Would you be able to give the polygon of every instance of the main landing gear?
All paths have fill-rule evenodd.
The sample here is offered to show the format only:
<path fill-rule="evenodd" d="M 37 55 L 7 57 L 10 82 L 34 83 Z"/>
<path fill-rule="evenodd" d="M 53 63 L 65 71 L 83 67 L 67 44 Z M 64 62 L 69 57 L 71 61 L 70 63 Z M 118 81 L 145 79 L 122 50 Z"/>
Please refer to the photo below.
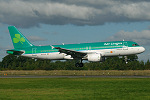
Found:
<path fill-rule="evenodd" d="M 84 65 L 82 62 L 82 58 L 80 63 L 78 62 L 74 65 L 77 67 L 83 67 Z"/>
<path fill-rule="evenodd" d="M 83 67 L 84 66 L 83 63 L 76 63 L 75 66 L 78 67 Z"/>

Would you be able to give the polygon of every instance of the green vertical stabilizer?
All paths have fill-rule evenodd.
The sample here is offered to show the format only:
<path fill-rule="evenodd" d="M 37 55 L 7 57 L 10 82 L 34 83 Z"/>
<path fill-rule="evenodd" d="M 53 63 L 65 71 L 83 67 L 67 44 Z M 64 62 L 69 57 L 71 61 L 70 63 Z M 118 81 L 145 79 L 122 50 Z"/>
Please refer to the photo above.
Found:
<path fill-rule="evenodd" d="M 14 26 L 10 26 L 8 27 L 9 31 L 13 44 L 13 45 L 15 49 L 20 48 L 24 48 L 28 47 L 33 46 L 21 32 Z"/>

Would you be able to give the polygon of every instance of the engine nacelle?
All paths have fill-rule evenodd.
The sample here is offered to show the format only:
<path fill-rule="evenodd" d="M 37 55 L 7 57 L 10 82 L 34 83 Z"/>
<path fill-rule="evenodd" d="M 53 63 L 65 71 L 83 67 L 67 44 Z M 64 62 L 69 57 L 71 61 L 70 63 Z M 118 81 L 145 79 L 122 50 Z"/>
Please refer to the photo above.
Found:
<path fill-rule="evenodd" d="M 102 58 L 100 53 L 96 53 L 94 54 L 88 54 L 88 58 L 87 56 L 88 60 L 89 61 L 95 62 L 102 61 Z"/>

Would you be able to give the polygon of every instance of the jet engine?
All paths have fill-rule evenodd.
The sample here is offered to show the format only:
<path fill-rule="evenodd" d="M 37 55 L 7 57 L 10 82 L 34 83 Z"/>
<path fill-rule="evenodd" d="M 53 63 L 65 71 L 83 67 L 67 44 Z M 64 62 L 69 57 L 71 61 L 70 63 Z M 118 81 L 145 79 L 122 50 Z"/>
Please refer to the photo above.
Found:
<path fill-rule="evenodd" d="M 96 53 L 94 54 L 88 54 L 88 58 L 87 56 L 88 61 L 95 62 L 102 61 L 102 58 L 100 53 Z"/>

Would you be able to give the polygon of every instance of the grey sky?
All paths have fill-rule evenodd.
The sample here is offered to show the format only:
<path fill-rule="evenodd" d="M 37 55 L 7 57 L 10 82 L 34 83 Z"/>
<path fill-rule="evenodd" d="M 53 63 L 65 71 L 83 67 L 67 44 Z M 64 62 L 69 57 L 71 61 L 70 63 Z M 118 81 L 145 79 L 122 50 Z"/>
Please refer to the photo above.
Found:
<path fill-rule="evenodd" d="M 0 23 L 8 24 L 10 25 L 14 25 L 18 27 L 22 27 L 26 28 L 35 26 L 39 26 L 41 24 L 63 25 L 65 24 L 86 25 L 103 25 L 104 23 L 111 22 L 116 22 L 114 23 L 123 22 L 146 21 L 150 21 L 150 15 L 149 11 L 150 7 L 150 2 L 146 0 L 94 0 L 44 0 L 46 1 L 40 0 L 0 0 Z"/>

